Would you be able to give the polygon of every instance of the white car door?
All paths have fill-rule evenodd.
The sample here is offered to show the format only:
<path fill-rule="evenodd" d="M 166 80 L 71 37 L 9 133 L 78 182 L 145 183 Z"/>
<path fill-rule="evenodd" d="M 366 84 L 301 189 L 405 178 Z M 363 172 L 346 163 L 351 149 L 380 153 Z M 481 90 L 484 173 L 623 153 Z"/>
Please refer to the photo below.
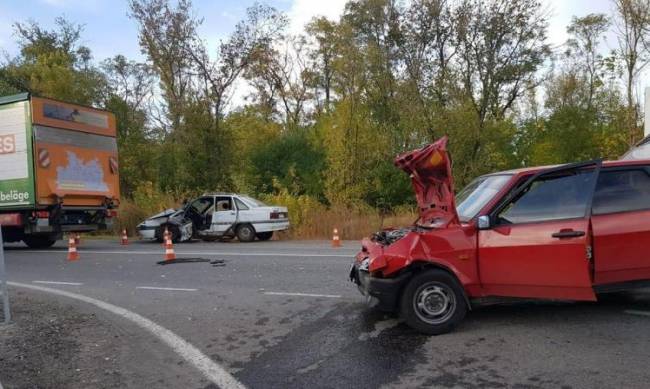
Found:
<path fill-rule="evenodd" d="M 217 196 L 216 201 L 215 208 L 212 219 L 212 231 L 222 234 L 230 228 L 237 220 L 237 212 L 233 205 L 231 196 Z"/>

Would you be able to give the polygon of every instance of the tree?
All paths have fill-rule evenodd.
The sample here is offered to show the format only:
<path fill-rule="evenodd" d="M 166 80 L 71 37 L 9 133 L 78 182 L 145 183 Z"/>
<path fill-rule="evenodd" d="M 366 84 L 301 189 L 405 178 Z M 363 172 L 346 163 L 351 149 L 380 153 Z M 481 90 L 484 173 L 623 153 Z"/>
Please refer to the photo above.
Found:
<path fill-rule="evenodd" d="M 637 77 L 650 60 L 648 48 L 648 42 L 646 36 L 650 27 L 650 0 L 614 0 L 617 16 L 615 24 L 617 28 L 619 48 L 617 54 L 624 64 L 627 102 L 627 111 L 628 141 L 631 146 L 639 138 L 638 117 L 638 108 L 634 99 L 634 90 Z"/>
<path fill-rule="evenodd" d="M 566 54 L 567 58 L 575 58 L 576 64 L 578 68 L 587 78 L 588 95 L 586 104 L 588 109 L 592 109 L 594 95 L 596 88 L 603 83 L 599 74 L 602 67 L 603 56 L 599 52 L 598 47 L 602 39 L 603 34 L 607 31 L 609 24 L 607 17 L 603 14 L 590 14 L 581 18 L 573 17 L 571 24 L 567 27 L 567 31 L 570 35 L 570 39 L 567 42 L 567 50 Z"/>
<path fill-rule="evenodd" d="M 0 85 L 4 85 L 8 92 L 20 92 L 27 91 L 37 95 L 88 105 L 98 104 L 104 92 L 105 82 L 103 76 L 92 64 L 91 50 L 80 44 L 80 37 L 83 30 L 83 26 L 72 23 L 61 17 L 55 19 L 56 28 L 49 31 L 44 29 L 38 24 L 32 21 L 25 23 L 15 23 L 14 27 L 20 49 L 20 56 L 12 59 L 2 66 L 0 73 Z"/>

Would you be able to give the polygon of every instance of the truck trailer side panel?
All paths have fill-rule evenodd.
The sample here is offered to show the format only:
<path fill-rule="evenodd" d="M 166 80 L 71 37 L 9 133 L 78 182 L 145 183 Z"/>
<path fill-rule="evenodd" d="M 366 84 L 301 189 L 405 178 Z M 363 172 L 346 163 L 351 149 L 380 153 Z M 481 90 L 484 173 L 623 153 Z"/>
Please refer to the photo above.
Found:
<path fill-rule="evenodd" d="M 32 131 L 28 95 L 15 96 L 14 100 L 2 105 L 4 100 L 0 99 L 0 208 L 5 209 L 17 207 L 33 206 L 35 202 L 34 188 Z M 15 101 L 22 98 L 22 101 Z"/>

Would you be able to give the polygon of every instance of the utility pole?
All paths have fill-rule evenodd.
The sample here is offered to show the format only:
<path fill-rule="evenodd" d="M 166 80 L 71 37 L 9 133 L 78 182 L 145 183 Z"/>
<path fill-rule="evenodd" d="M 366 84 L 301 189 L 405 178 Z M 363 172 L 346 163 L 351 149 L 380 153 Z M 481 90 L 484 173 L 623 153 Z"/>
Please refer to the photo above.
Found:
<path fill-rule="evenodd" d="M 4 244 L 2 234 L 2 228 L 0 224 L 0 291 L 2 295 L 3 304 L 4 320 L 4 324 L 9 324 L 11 317 L 8 292 L 7 287 L 7 277 L 5 265 L 4 250 Z"/>

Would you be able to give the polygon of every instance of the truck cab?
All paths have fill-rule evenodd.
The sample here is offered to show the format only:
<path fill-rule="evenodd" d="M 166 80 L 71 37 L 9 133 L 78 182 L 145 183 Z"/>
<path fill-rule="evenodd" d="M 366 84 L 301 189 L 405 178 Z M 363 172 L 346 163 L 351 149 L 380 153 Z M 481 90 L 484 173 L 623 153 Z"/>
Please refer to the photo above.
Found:
<path fill-rule="evenodd" d="M 540 299 L 596 301 L 598 293 L 646 285 L 650 277 L 650 255 L 644 242 L 650 241 L 650 160 L 635 160 L 604 162 L 598 160 L 559 166 L 527 168 L 490 174 L 476 179 L 454 196 L 449 159 L 446 150 L 446 139 L 398 157 L 395 163 L 411 175 L 421 216 L 415 225 L 402 229 L 382 231 L 364 240 L 352 266 L 350 276 L 362 293 L 381 309 L 400 312 L 408 324 L 425 333 L 436 334 L 450 331 L 476 303 L 515 299 Z"/>

